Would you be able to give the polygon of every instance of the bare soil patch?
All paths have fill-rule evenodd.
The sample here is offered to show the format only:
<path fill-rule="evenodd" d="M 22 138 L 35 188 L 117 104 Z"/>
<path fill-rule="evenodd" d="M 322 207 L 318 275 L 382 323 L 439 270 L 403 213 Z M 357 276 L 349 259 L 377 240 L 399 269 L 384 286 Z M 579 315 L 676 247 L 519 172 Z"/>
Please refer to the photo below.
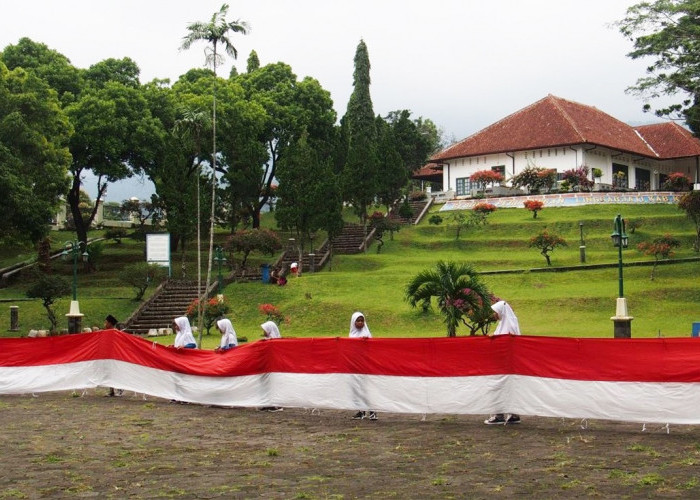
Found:
<path fill-rule="evenodd" d="M 669 434 L 662 426 L 599 421 L 527 417 L 517 426 L 484 426 L 484 416 L 379 414 L 379 421 L 351 420 L 352 411 L 289 409 L 271 414 L 248 408 L 227 408 L 174 404 L 164 400 L 128 393 L 119 398 L 104 397 L 108 390 L 98 389 L 81 394 L 68 392 L 0 397 L 2 421 L 0 465 L 0 498 L 84 497 L 117 498 L 297 498 L 328 499 L 381 498 L 486 498 L 530 495 L 540 498 L 571 497 L 634 498 L 699 498 L 700 426 L 671 426 Z"/>

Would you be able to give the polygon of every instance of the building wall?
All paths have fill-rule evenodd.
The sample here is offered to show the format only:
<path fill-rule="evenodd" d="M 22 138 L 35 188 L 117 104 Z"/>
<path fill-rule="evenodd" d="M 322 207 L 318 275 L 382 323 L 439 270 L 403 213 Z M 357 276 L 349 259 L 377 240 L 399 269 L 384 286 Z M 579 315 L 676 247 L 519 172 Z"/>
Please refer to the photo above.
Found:
<path fill-rule="evenodd" d="M 621 170 L 627 169 L 626 188 L 635 189 L 638 181 L 643 185 L 639 189 L 648 190 L 660 189 L 659 177 L 674 172 L 684 172 L 691 180 L 695 180 L 696 158 L 659 161 L 620 153 L 606 148 L 587 145 L 568 147 L 547 148 L 516 152 L 512 154 L 502 153 L 452 159 L 443 167 L 443 191 L 454 191 L 456 196 L 468 196 L 472 191 L 473 186 L 469 183 L 468 178 L 477 171 L 488 170 L 505 166 L 506 185 L 511 186 L 510 179 L 529 167 L 538 167 L 554 169 L 559 173 L 585 165 L 591 169 L 599 167 L 604 175 L 595 182 L 612 187 L 617 181 L 613 177 L 613 163 Z"/>

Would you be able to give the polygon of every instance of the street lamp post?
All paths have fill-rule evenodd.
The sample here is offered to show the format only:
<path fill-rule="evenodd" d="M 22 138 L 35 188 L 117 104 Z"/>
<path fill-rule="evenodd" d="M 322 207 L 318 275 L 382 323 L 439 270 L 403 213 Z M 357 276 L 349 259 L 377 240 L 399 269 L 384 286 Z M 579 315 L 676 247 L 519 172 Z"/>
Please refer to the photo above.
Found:
<path fill-rule="evenodd" d="M 89 257 L 86 244 L 81 241 L 74 240 L 66 242 L 62 254 L 64 258 L 72 257 L 73 263 L 72 298 L 69 313 L 65 314 L 68 319 L 68 329 L 69 333 L 79 333 L 81 330 L 81 325 L 83 314 L 80 313 L 79 304 L 77 297 L 77 271 L 78 259 L 85 262 Z"/>
<path fill-rule="evenodd" d="M 215 256 L 213 260 L 217 263 L 218 269 L 218 294 L 221 294 L 222 290 L 222 282 L 223 281 L 222 274 L 222 264 L 226 262 L 226 259 L 223 254 L 223 248 L 220 246 L 215 246 Z"/>
<path fill-rule="evenodd" d="M 626 299 L 624 297 L 623 265 L 622 250 L 628 246 L 628 236 L 625 231 L 625 222 L 619 213 L 614 220 L 614 228 L 611 236 L 614 246 L 618 248 L 618 278 L 619 292 L 616 304 L 616 315 L 610 318 L 614 323 L 614 338 L 631 338 L 631 322 L 634 318 L 629 316 Z"/>
<path fill-rule="evenodd" d="M 581 221 L 579 222 L 580 232 L 580 262 L 585 264 L 586 260 L 586 250 L 583 233 L 583 222 Z"/>

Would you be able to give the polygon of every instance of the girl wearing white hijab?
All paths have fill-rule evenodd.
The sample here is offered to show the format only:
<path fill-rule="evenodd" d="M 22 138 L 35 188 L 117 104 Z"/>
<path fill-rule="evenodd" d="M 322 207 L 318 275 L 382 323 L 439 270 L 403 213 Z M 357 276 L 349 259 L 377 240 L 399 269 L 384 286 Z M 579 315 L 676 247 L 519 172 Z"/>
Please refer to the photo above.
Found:
<path fill-rule="evenodd" d="M 217 321 L 216 324 L 217 327 L 222 334 L 220 345 L 216 350 L 219 351 L 225 351 L 232 348 L 236 347 L 238 345 L 237 336 L 232 324 L 229 319 L 224 318 Z"/>
<path fill-rule="evenodd" d="M 281 334 L 278 327 L 275 322 L 271 321 L 267 321 L 261 325 L 265 339 L 270 339 L 281 338 Z"/>
<path fill-rule="evenodd" d="M 198 348 L 192 331 L 189 320 L 186 316 L 174 318 L 174 327 L 176 334 L 174 345 L 177 348 Z"/>
<path fill-rule="evenodd" d="M 513 310 L 507 302 L 501 300 L 491 306 L 493 310 L 496 314 L 499 321 L 492 335 L 512 334 L 515 335 L 520 335 L 519 322 Z"/>
<path fill-rule="evenodd" d="M 349 337 L 354 338 L 371 338 L 372 336 L 365 320 L 364 314 L 360 312 L 353 313 L 351 318 L 350 325 Z"/>
<path fill-rule="evenodd" d="M 491 306 L 499 321 L 493 333 L 494 336 L 507 334 L 520 335 L 519 322 L 514 312 L 508 303 L 501 300 Z M 506 414 L 500 413 L 491 415 L 484 423 L 488 425 L 507 424 L 515 424 L 520 423 L 520 416 L 516 414 Z"/>
<path fill-rule="evenodd" d="M 352 314 L 350 324 L 349 338 L 371 338 L 372 336 L 365 319 L 364 314 L 358 311 Z M 377 420 L 378 418 L 376 412 L 373 410 L 359 410 L 354 414 L 352 418 L 358 420 L 362 419 Z"/>

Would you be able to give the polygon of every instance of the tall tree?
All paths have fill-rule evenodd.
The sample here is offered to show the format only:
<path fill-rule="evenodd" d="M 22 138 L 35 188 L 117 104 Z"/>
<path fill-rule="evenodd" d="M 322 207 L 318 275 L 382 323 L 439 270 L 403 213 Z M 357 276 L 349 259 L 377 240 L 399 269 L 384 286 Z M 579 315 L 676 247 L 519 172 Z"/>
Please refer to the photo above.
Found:
<path fill-rule="evenodd" d="M 251 73 L 256 70 L 260 68 L 260 62 L 257 53 L 253 50 L 249 55 L 247 62 L 247 73 Z"/>
<path fill-rule="evenodd" d="M 78 96 L 84 85 L 82 71 L 72 65 L 67 57 L 41 43 L 35 42 L 26 37 L 20 39 L 16 45 L 9 45 L 3 49 L 0 58 L 10 70 L 20 67 L 35 74 L 57 92 L 59 99 L 64 106 Z"/>
<path fill-rule="evenodd" d="M 237 50 L 231 41 L 229 35 L 235 33 L 247 34 L 249 29 L 246 23 L 240 20 L 228 21 L 227 19 L 229 4 L 223 4 L 218 12 L 214 13 L 208 22 L 193 22 L 187 26 L 188 33 L 182 40 L 181 49 L 188 50 L 194 42 L 205 41 L 208 45 L 205 51 L 207 64 L 211 65 L 214 75 L 212 94 L 213 98 L 212 111 L 212 146 L 211 163 L 212 167 L 210 229 L 206 287 L 207 291 L 210 285 L 213 254 L 213 245 L 217 180 L 216 173 L 217 152 L 216 141 L 216 68 L 223 63 L 223 56 L 218 52 L 221 45 L 225 52 L 235 60 L 237 56 Z M 203 314 L 199 314 L 200 319 Z"/>
<path fill-rule="evenodd" d="M 289 65 L 280 62 L 262 67 L 249 74 L 241 75 L 240 81 L 245 90 L 247 99 L 258 104 L 265 113 L 263 129 L 258 138 L 264 145 L 267 151 L 261 163 L 247 166 L 257 171 L 258 179 L 258 188 L 255 198 L 250 198 L 249 212 L 253 220 L 253 227 L 258 227 L 261 209 L 269 199 L 271 185 L 276 175 L 278 164 L 284 157 L 288 148 L 298 140 L 302 133 L 307 133 L 307 143 L 315 149 L 322 159 L 332 155 L 333 126 L 336 120 L 336 115 L 329 92 L 323 89 L 317 80 L 306 76 L 300 83 Z"/>
<path fill-rule="evenodd" d="M 158 121 L 153 119 L 141 88 L 133 88 L 114 81 L 108 81 L 103 88 L 87 88 L 77 101 L 66 107 L 66 111 L 76 131 L 69 142 L 72 159 L 70 170 L 71 176 L 71 186 L 68 192 L 67 200 L 76 225 L 76 235 L 80 241 L 87 241 L 87 232 L 95 216 L 98 204 L 106 192 L 108 184 L 129 177 L 151 164 L 156 150 L 163 137 L 163 131 Z M 79 197 L 85 171 L 91 171 L 97 179 L 97 194 L 93 211 L 86 221 L 80 214 Z"/>
<path fill-rule="evenodd" d="M 346 161 L 343 171 L 343 191 L 345 200 L 350 202 L 365 228 L 365 233 L 367 228 L 367 209 L 374 201 L 378 191 L 379 160 L 377 154 L 377 133 L 374 114 L 370 92 L 370 63 L 366 43 L 362 39 L 357 47 L 354 60 L 353 91 L 350 97 L 345 117 L 347 132 L 348 148 Z"/>
<path fill-rule="evenodd" d="M 406 185 L 408 181 L 408 173 L 403 160 L 398 150 L 396 137 L 389 124 L 384 121 L 381 117 L 377 117 L 376 122 L 378 137 L 378 153 L 379 167 L 381 174 L 378 178 L 377 194 L 380 201 L 385 205 L 390 206 L 399 199 L 402 190 Z"/>
<path fill-rule="evenodd" d="M 54 215 L 67 188 L 67 168 L 70 164 L 70 155 L 67 145 L 72 129 L 68 119 L 60 108 L 56 93 L 42 80 L 21 68 L 11 71 L 0 61 L 0 214 L 0 232 L 3 238 L 9 238 L 37 243 L 48 233 L 48 222 Z"/>
<path fill-rule="evenodd" d="M 326 185 L 329 178 L 335 184 L 329 158 L 321 159 L 314 148 L 309 145 L 306 134 L 302 134 L 299 140 L 289 149 L 288 153 L 280 163 L 278 174 L 279 185 L 276 195 L 278 199 L 275 211 L 275 217 L 280 227 L 286 230 L 295 230 L 299 242 L 300 252 L 306 242 L 310 240 L 311 233 L 322 228 L 327 218 L 333 217 L 333 205 L 327 198 Z"/>
<path fill-rule="evenodd" d="M 685 120 L 696 136 L 700 136 L 700 52 L 698 42 L 700 38 L 700 2 L 696 0 L 657 0 L 641 2 L 628 8 L 625 18 L 617 23 L 620 32 L 634 42 L 634 50 L 627 55 L 633 59 L 647 57 L 656 58 L 647 68 L 648 76 L 638 79 L 636 85 L 629 88 L 629 91 L 643 95 L 653 99 L 661 95 L 686 96 L 679 102 L 654 111 L 657 116 Z M 643 109 L 650 110 L 652 104 L 646 103 Z"/>

